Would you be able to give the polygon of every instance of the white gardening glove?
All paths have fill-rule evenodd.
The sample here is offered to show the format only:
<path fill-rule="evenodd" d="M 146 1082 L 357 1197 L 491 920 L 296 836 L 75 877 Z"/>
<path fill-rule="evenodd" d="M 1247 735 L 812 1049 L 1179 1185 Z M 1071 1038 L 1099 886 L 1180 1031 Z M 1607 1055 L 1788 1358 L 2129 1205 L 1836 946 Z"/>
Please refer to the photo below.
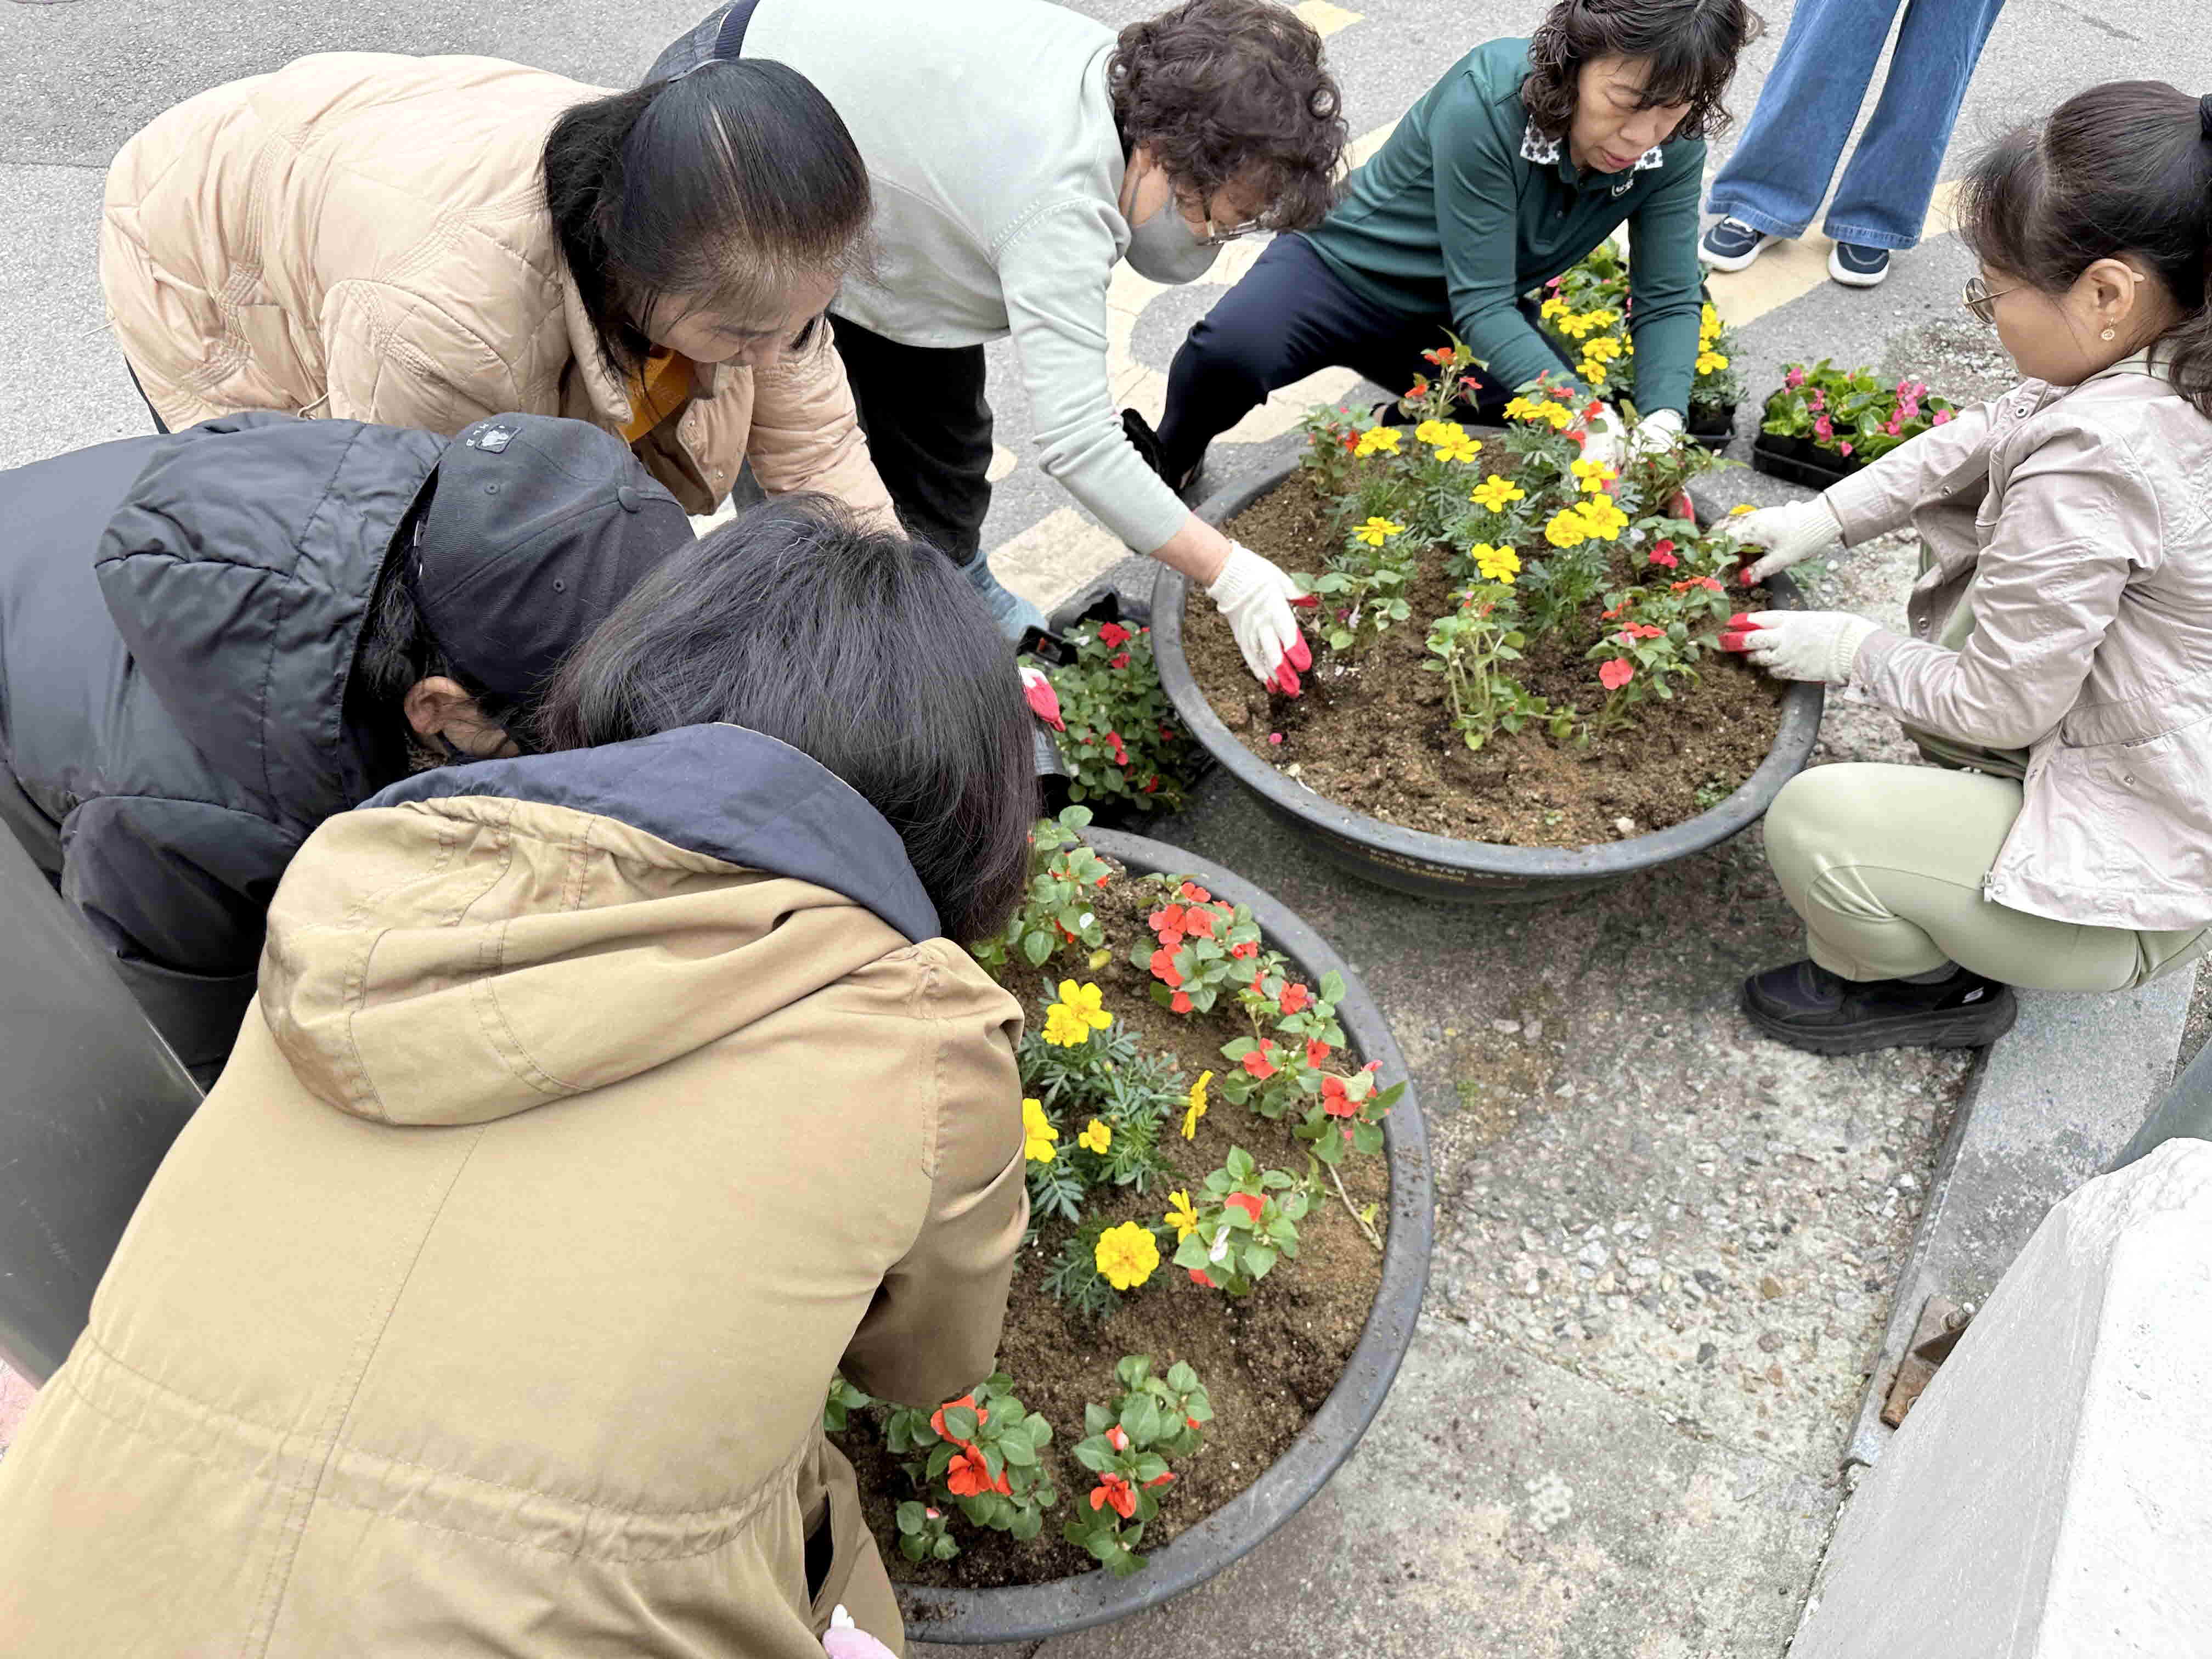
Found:
<path fill-rule="evenodd" d="M 1230 556 L 1216 580 L 1206 590 L 1230 624 L 1249 672 L 1270 688 L 1295 696 L 1300 692 L 1299 673 L 1311 668 L 1311 656 L 1290 607 L 1303 599 L 1291 579 L 1265 557 L 1232 541 Z"/>
<path fill-rule="evenodd" d="M 833 1609 L 831 1628 L 823 1637 L 822 1644 L 828 1659 L 896 1659 L 889 1648 L 872 1635 L 858 1629 L 846 1607 L 840 1604 Z"/>
<path fill-rule="evenodd" d="M 1852 613 L 1833 611 L 1765 611 L 1733 616 L 1719 640 L 1721 649 L 1745 653 L 1755 665 L 1782 679 L 1842 684 L 1852 678 L 1856 655 L 1867 639 L 1878 630 L 1879 624 Z"/>
<path fill-rule="evenodd" d="M 1741 542 L 1767 550 L 1766 556 L 1746 565 L 1741 576 L 1745 586 L 1753 585 L 1840 544 L 1844 532 L 1839 520 L 1822 495 L 1813 500 L 1758 510 L 1746 515 L 1723 520 L 1717 528 Z"/>
<path fill-rule="evenodd" d="M 1630 454 L 1638 456 L 1671 452 L 1680 443 L 1684 428 L 1684 420 L 1680 412 L 1669 409 L 1662 409 L 1644 416 L 1630 433 L 1628 442 Z"/>
<path fill-rule="evenodd" d="M 1601 404 L 1597 414 L 1590 417 L 1585 428 L 1586 440 L 1582 449 L 1582 459 L 1619 471 L 1626 450 L 1626 434 L 1616 410 L 1610 404 Z"/>

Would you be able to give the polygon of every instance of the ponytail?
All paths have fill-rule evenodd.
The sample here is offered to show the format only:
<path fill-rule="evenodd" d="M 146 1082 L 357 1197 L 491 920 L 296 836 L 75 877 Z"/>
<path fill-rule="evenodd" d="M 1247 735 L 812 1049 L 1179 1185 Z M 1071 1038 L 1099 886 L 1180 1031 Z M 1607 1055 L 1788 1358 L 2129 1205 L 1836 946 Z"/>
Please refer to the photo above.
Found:
<path fill-rule="evenodd" d="M 1961 239 L 1985 265 L 2049 294 L 2063 293 L 2099 258 L 2131 256 L 2150 266 L 2183 315 L 2155 343 L 2158 366 L 2181 395 L 2212 418 L 2212 96 L 2191 97 L 2161 82 L 2136 81 L 2105 83 L 2067 99 L 2042 126 L 2017 129 L 1978 158 L 1964 184 L 1959 212 Z"/>
<path fill-rule="evenodd" d="M 572 107 L 556 121 L 543 149 L 542 170 L 546 200 L 569 272 L 607 368 L 619 374 L 636 374 L 652 347 L 642 324 L 662 298 L 745 316 L 769 312 L 794 283 L 810 274 L 843 270 L 855 258 L 871 214 L 866 169 L 847 128 L 822 94 L 794 70 L 775 62 L 711 60 L 690 72 Z"/>

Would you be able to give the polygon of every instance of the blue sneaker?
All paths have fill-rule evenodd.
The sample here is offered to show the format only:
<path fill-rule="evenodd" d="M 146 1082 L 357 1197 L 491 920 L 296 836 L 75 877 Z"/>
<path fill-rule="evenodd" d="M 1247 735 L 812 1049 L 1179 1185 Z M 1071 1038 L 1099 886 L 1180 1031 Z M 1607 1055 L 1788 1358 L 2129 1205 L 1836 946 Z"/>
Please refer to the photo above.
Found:
<path fill-rule="evenodd" d="M 1881 247 L 1838 242 L 1834 245 L 1828 261 L 1829 275 L 1838 283 L 1854 288 L 1871 288 L 1880 285 L 1889 275 L 1890 251 Z"/>
<path fill-rule="evenodd" d="M 1030 630 L 1045 631 L 1048 619 L 1036 606 L 1003 586 L 990 571 L 988 554 L 979 554 L 962 568 L 963 575 L 985 600 L 1006 639 L 1018 641 Z"/>
<path fill-rule="evenodd" d="M 1739 220 L 1723 216 L 1707 230 L 1698 246 L 1698 258 L 1707 268 L 1731 273 L 1748 267 L 1768 246 L 1785 239 L 1761 232 Z"/>

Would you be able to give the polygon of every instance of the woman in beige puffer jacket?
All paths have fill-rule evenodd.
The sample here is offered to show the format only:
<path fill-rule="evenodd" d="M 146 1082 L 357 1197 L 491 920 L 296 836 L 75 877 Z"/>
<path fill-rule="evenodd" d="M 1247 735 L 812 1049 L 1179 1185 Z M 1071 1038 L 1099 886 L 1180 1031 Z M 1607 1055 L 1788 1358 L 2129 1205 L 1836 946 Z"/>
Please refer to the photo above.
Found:
<path fill-rule="evenodd" d="M 218 87 L 170 109 L 126 143 L 107 175 L 100 267 L 110 325 L 155 414 L 171 428 L 246 409 L 293 411 L 453 434 L 484 416 L 518 410 L 589 420 L 623 437 L 690 512 L 708 513 L 726 495 L 745 459 L 769 494 L 816 489 L 895 528 L 823 312 L 870 216 L 866 173 L 843 123 L 807 81 L 779 64 L 728 64 L 618 94 L 496 59 L 344 53 L 307 57 L 273 73 Z"/>

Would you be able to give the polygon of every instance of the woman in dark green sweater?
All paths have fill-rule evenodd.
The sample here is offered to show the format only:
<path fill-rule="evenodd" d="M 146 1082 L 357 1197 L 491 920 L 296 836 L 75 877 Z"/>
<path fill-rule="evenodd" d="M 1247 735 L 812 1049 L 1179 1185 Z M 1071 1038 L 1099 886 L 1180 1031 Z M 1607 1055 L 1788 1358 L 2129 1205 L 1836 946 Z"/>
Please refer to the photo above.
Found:
<path fill-rule="evenodd" d="M 1485 367 L 1476 418 L 1492 418 L 1516 388 L 1549 369 L 1579 387 L 1572 369 L 1538 331 L 1528 294 L 1577 263 L 1625 222 L 1630 228 L 1638 425 L 1632 434 L 1609 407 L 1593 422 L 1589 454 L 1618 457 L 1621 445 L 1672 443 L 1684 422 L 1698 349 L 1701 276 L 1696 251 L 1705 138 L 1727 121 L 1720 105 L 1742 48 L 1762 27 L 1742 0 L 1559 0 L 1531 40 L 1498 40 L 1471 51 L 1406 115 L 1381 150 L 1351 179 L 1343 202 L 1317 229 L 1277 238 L 1249 274 L 1194 329 L 1174 362 L 1160 439 L 1164 471 L 1180 486 L 1194 480 L 1209 442 L 1273 391 L 1328 365 L 1347 366 L 1391 391 L 1407 387 L 1450 329 Z"/>

